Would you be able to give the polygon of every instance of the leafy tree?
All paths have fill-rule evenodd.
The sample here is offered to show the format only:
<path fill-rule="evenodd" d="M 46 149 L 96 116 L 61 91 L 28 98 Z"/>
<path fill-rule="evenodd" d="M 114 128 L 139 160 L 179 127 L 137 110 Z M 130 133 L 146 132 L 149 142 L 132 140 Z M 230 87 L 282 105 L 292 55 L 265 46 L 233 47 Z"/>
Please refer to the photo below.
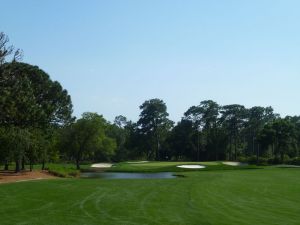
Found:
<path fill-rule="evenodd" d="M 10 143 L 10 147 L 11 153 L 5 154 L 11 156 L 16 162 L 16 171 L 20 171 L 19 160 L 22 160 L 22 169 L 25 169 L 25 161 L 28 156 L 31 161 L 38 152 L 34 153 L 35 147 L 28 149 L 36 138 L 32 138 L 31 132 L 36 129 L 47 129 L 50 127 L 61 126 L 69 123 L 73 120 L 72 115 L 72 108 L 71 99 L 66 90 L 65 91 L 57 81 L 52 81 L 48 75 L 37 67 L 27 64 L 14 61 L 11 63 L 6 63 L 0 66 L 0 126 L 9 131 L 7 134 L 11 135 L 10 140 L 20 143 Z M 46 150 L 46 145 L 39 149 Z M 25 152 L 24 145 L 27 148 Z"/>
<path fill-rule="evenodd" d="M 161 143 L 165 140 L 166 134 L 171 128 L 173 126 L 173 122 L 168 119 L 169 114 L 167 113 L 167 109 L 166 105 L 162 100 L 158 99 L 151 99 L 144 102 L 140 107 L 141 111 L 140 118 L 138 124 L 140 127 L 140 132 L 147 137 L 149 145 L 149 149 L 147 155 L 149 159 L 153 157 L 157 160 L 161 159 L 160 152 Z"/>
<path fill-rule="evenodd" d="M 4 165 L 4 170 L 8 170 L 9 166 L 9 163 L 12 158 L 12 152 L 9 151 L 10 144 L 11 140 L 9 136 L 9 132 L 6 131 L 8 130 L 3 127 L 0 127 L 0 155 L 1 163 L 5 164 Z"/>
<path fill-rule="evenodd" d="M 7 156 L 15 162 L 15 172 L 19 172 L 21 169 L 21 162 L 29 148 L 31 144 L 30 133 L 28 129 L 11 126 L 5 129 L 6 133 L 6 142 L 6 146 L 9 152 Z"/>
<path fill-rule="evenodd" d="M 247 110 L 247 120 L 245 124 L 245 131 L 248 144 L 248 154 L 252 155 L 256 154 L 257 158 L 257 163 L 259 160 L 259 146 L 258 137 L 260 132 L 263 128 L 265 124 L 274 120 L 277 116 L 278 115 L 274 114 L 273 109 L 272 107 L 266 107 L 266 108 L 258 106 L 256 106 Z M 251 147 L 251 149 L 249 152 L 249 147 Z"/>
<path fill-rule="evenodd" d="M 237 160 L 238 146 L 241 142 L 241 132 L 245 125 L 245 121 L 247 114 L 246 108 L 244 106 L 236 104 L 232 104 L 234 105 L 227 105 L 222 107 L 221 110 L 221 121 L 224 127 L 227 131 L 228 136 L 229 140 L 229 158 L 232 159 Z M 232 155 L 232 146 L 234 146 L 234 158 Z"/>
<path fill-rule="evenodd" d="M 72 124 L 66 128 L 62 136 L 62 140 L 61 141 L 62 145 L 62 149 L 69 151 L 69 155 L 75 158 L 77 169 L 80 169 L 80 163 L 83 158 L 102 159 L 109 159 L 110 156 L 112 156 L 116 148 L 116 144 L 114 139 L 108 137 L 105 132 L 108 124 L 105 119 L 101 116 L 95 113 L 84 113 L 81 118 L 77 120 L 74 124 Z"/>
<path fill-rule="evenodd" d="M 128 124 L 127 119 L 125 116 L 119 115 L 120 116 L 116 116 L 114 120 L 114 123 L 117 127 L 122 128 L 123 128 Z"/>
<path fill-rule="evenodd" d="M 284 160 L 284 155 L 296 156 L 293 152 L 297 151 L 297 133 L 294 124 L 288 119 L 283 119 L 279 118 L 265 126 L 260 135 L 260 140 L 264 146 L 268 145 L 266 146 L 272 145 L 273 152 L 275 155 L 280 157 L 280 161 L 283 162 Z"/>
<path fill-rule="evenodd" d="M 138 124 L 131 121 L 130 120 L 124 128 L 126 130 L 127 136 L 125 144 L 125 148 L 128 149 L 128 153 L 127 158 L 130 159 L 140 159 L 149 158 L 147 149 L 149 148 L 148 144 L 148 137 L 142 133 L 140 131 Z"/>
<path fill-rule="evenodd" d="M 72 121 L 72 108 L 71 99 L 66 90 L 65 91 L 57 81 L 52 81 L 48 75 L 38 67 L 23 63 L 12 62 L 3 65 L 1 70 L 0 77 L 0 124 L 5 126 L 10 125 L 26 128 L 31 127 L 43 127 L 51 125 L 62 125 Z"/>
<path fill-rule="evenodd" d="M 213 151 L 216 159 L 218 154 L 218 148 L 216 139 L 217 137 L 218 127 L 219 105 L 215 102 L 211 100 L 201 101 L 200 105 L 191 107 L 185 112 L 184 117 L 187 120 L 191 121 L 196 129 L 197 135 L 197 159 L 199 162 L 199 154 L 201 142 L 203 150 L 207 154 L 207 158 L 210 158 L 209 153 Z"/>
<path fill-rule="evenodd" d="M 170 149 L 171 156 L 172 156 L 177 160 L 182 160 L 186 159 L 191 160 L 199 160 L 199 158 L 196 153 L 197 151 L 197 147 L 195 143 L 195 139 L 197 138 L 197 134 L 195 132 L 192 121 L 188 120 L 182 119 L 172 130 L 169 137 L 167 139 L 168 145 Z"/>
<path fill-rule="evenodd" d="M 107 131 L 107 135 L 112 138 L 116 140 L 116 144 L 117 146 L 114 157 L 113 158 L 114 161 L 123 161 L 127 159 L 128 159 L 128 150 L 125 145 L 129 134 L 127 129 L 126 128 L 126 127 L 128 123 L 127 118 L 121 115 L 119 116 L 117 116 L 114 121 L 114 124 L 109 125 Z"/>

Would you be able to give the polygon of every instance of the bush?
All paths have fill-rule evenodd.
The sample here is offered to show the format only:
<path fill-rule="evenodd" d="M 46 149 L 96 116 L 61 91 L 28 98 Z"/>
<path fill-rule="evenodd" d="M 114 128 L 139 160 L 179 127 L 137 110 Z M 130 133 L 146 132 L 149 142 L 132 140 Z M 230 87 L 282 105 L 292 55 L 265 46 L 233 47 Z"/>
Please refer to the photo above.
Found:
<path fill-rule="evenodd" d="M 271 165 L 272 164 L 281 164 L 281 160 L 280 157 L 275 156 L 275 157 L 269 159 Z"/>
<path fill-rule="evenodd" d="M 272 164 L 269 160 L 268 158 L 263 157 L 259 157 L 259 161 L 257 163 L 257 157 L 253 155 L 254 156 L 246 157 L 240 157 L 239 160 L 240 162 L 247 163 L 254 165 L 260 165 L 262 166 Z"/>
<path fill-rule="evenodd" d="M 259 161 L 258 164 L 264 166 L 265 165 L 269 165 L 268 158 L 263 157 L 259 157 Z"/>
<path fill-rule="evenodd" d="M 239 156 L 237 160 L 242 163 L 249 163 L 249 157 Z"/>
<path fill-rule="evenodd" d="M 286 164 L 290 164 L 291 163 L 291 159 L 288 155 L 284 155 L 283 162 L 282 163 Z"/>
<path fill-rule="evenodd" d="M 291 159 L 290 158 L 290 163 L 288 164 L 296 165 L 300 165 L 300 157 L 296 157 Z"/>

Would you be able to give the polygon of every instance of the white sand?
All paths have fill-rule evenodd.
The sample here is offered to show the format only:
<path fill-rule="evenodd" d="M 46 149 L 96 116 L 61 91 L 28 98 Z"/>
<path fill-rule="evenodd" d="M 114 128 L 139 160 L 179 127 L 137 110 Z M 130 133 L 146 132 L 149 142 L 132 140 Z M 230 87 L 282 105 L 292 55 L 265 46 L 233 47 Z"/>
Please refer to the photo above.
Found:
<path fill-rule="evenodd" d="M 193 169 L 202 169 L 206 167 L 202 165 L 178 165 L 180 166 L 176 166 L 180 168 Z"/>
<path fill-rule="evenodd" d="M 20 180 L 14 181 L 17 182 L 24 182 L 28 181 L 41 180 L 46 179 L 44 178 L 31 178 L 33 179 Z"/>
<path fill-rule="evenodd" d="M 92 164 L 91 167 L 94 168 L 109 168 L 113 166 L 113 164 L 107 163 L 99 163 L 95 164 Z"/>
<path fill-rule="evenodd" d="M 280 164 L 282 165 L 278 165 L 275 167 L 288 168 L 300 168 L 300 166 L 298 165 L 292 165 L 284 164 Z"/>
<path fill-rule="evenodd" d="M 230 162 L 222 162 L 222 164 L 232 166 L 241 166 L 248 165 L 246 163 L 236 162 L 232 162 L 228 161 Z"/>
<path fill-rule="evenodd" d="M 148 163 L 150 161 L 135 161 L 131 162 L 127 162 L 127 163 L 132 164 L 137 164 L 144 163 Z"/>

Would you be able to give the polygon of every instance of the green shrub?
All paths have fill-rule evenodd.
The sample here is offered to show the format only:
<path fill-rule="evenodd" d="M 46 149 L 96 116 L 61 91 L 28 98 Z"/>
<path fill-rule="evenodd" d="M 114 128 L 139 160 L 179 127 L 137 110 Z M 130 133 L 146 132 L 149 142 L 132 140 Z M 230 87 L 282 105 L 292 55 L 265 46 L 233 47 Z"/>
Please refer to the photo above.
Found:
<path fill-rule="evenodd" d="M 300 157 L 294 157 L 296 158 L 292 158 L 291 157 L 290 162 L 289 164 L 296 165 L 300 165 Z"/>
<path fill-rule="evenodd" d="M 257 157 L 253 155 L 254 156 L 246 157 L 241 157 L 240 156 L 239 161 L 244 163 L 248 163 L 252 165 L 260 165 L 262 166 L 272 164 L 272 161 L 269 161 L 271 160 L 265 157 L 261 157 L 260 155 L 258 163 L 257 161 Z"/>
<path fill-rule="evenodd" d="M 72 164 L 49 164 L 47 169 L 49 173 L 50 173 L 56 176 L 61 177 L 76 177 L 80 176 L 80 171 L 76 169 L 74 165 Z"/>

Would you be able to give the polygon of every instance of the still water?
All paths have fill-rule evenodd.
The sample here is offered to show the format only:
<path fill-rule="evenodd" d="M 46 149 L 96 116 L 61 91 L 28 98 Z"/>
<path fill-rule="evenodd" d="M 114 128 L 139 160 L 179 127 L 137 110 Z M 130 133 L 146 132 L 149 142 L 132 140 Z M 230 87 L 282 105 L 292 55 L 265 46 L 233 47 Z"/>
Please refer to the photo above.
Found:
<path fill-rule="evenodd" d="M 177 177 L 172 174 L 174 173 L 169 172 L 149 173 L 133 173 L 115 172 L 84 172 L 86 173 L 81 173 L 81 178 L 93 178 L 112 179 L 170 179 L 175 178 Z"/>

